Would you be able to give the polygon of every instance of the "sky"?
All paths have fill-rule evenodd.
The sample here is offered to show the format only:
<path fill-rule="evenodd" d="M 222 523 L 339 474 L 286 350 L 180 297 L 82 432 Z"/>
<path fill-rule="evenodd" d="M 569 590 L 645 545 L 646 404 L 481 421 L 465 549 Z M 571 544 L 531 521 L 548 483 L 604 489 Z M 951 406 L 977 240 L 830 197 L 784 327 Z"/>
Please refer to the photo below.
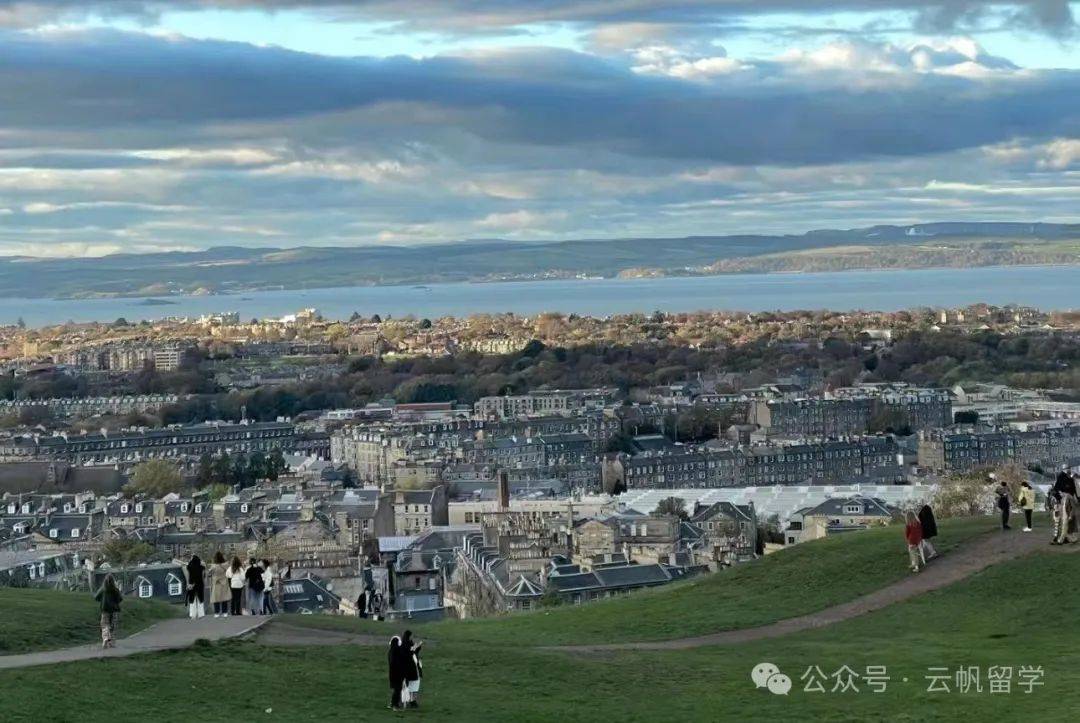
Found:
<path fill-rule="evenodd" d="M 529 240 L 772 233 L 951 220 L 1080 222 L 1080 2 L 941 0 L 400 0 L 208 0 L 154 1 L 0 0 L 0 255 L 81 256 L 230 246 L 273 247 L 425 244 L 477 239 Z"/>

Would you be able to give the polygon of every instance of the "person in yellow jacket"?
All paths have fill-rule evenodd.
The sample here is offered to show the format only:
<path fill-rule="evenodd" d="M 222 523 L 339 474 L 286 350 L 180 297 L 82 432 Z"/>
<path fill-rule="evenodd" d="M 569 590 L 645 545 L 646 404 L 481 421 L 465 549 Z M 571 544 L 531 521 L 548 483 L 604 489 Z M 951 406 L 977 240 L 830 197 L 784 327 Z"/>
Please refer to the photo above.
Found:
<path fill-rule="evenodd" d="M 1026 480 L 1021 483 L 1018 499 L 1018 505 L 1022 508 L 1025 519 L 1025 526 L 1022 532 L 1028 532 L 1032 531 L 1032 518 L 1035 505 L 1035 491 Z"/>

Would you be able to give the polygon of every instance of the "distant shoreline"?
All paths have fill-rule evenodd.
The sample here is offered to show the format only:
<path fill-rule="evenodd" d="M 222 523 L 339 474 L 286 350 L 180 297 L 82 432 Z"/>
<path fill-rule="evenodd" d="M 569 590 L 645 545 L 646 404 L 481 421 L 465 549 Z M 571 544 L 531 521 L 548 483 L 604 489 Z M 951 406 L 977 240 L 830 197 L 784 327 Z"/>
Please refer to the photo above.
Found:
<path fill-rule="evenodd" d="M 794 276 L 818 274 L 837 274 L 879 272 L 905 272 L 949 270 L 1080 267 L 1079 261 L 1068 263 L 993 264 L 962 266 L 940 265 L 904 267 L 856 267 L 832 270 L 788 269 L 756 271 L 718 271 L 714 273 L 670 273 L 636 276 L 593 276 L 585 278 L 575 275 L 550 278 L 535 278 L 521 277 L 451 281 L 406 282 L 385 284 L 373 283 L 361 283 L 345 285 L 311 286 L 289 286 L 279 284 L 195 293 L 149 294 L 118 292 L 114 294 L 94 293 L 73 295 L 21 297 L 0 297 L 0 301 L 27 301 L 47 299 L 53 301 L 146 300 L 140 305 L 153 306 L 177 305 L 172 299 L 219 297 L 231 298 L 243 295 L 272 292 L 299 292 L 341 289 L 361 289 L 406 288 L 430 291 L 432 286 L 446 286 L 459 284 L 478 285 L 529 283 L 551 283 L 607 281 L 628 282 L 662 279 L 694 279 L 739 276 Z"/>

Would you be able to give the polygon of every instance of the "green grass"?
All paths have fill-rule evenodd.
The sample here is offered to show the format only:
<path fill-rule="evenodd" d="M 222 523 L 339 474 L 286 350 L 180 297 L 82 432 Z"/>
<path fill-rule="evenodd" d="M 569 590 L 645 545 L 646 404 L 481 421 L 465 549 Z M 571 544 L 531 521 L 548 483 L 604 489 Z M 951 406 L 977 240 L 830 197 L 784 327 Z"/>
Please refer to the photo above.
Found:
<path fill-rule="evenodd" d="M 417 634 L 439 640 L 483 642 L 494 645 L 547 645 L 672 639 L 767 624 L 778 620 L 814 612 L 867 594 L 909 574 L 907 551 L 902 527 L 891 526 L 813 541 L 719 573 L 665 587 L 637 592 L 629 596 L 490 619 L 454 621 L 412 626 Z M 979 534 L 991 532 L 996 524 L 992 518 L 942 519 L 935 545 L 943 554 Z M 296 625 L 364 632 L 389 632 L 394 626 L 341 617 L 297 616 Z"/>
<path fill-rule="evenodd" d="M 399 715 L 411 719 L 481 721 L 661 721 L 672 720 L 955 721 L 1074 720 L 1080 697 L 1074 671 L 1080 666 L 1080 634 L 1071 605 L 1080 556 L 1045 552 L 985 570 L 964 582 L 835 626 L 769 641 L 682 651 L 572 655 L 521 647 L 441 641 L 426 652 L 423 710 Z M 195 700 L 202 720 L 356 721 L 398 718 L 386 711 L 385 650 L 350 646 L 276 650 L 248 642 L 232 642 L 184 651 L 4 672 L 0 677 L 0 718 L 6 721 L 67 721 L 75 710 L 80 721 L 111 721 L 136 717 L 159 721 L 189 721 Z M 927 693 L 925 677 L 930 666 L 980 666 L 983 676 L 990 665 L 1043 665 L 1045 685 L 1031 694 Z M 860 692 L 815 694 L 803 692 L 800 675 L 813 664 L 830 674 L 845 665 L 861 672 L 869 665 L 884 665 L 892 679 L 885 693 Z M 748 672 L 764 660 L 777 664 L 796 684 L 788 697 L 753 688 Z M 63 691 L 62 703 L 47 691 Z"/>
<path fill-rule="evenodd" d="M 20 589 L 0 587 L 0 655 L 61 648 L 100 641 L 99 606 L 90 594 L 65 592 L 43 589 Z M 130 635 L 160 620 L 181 614 L 178 607 L 159 602 L 138 600 L 124 600 L 120 620 L 120 635 Z"/>

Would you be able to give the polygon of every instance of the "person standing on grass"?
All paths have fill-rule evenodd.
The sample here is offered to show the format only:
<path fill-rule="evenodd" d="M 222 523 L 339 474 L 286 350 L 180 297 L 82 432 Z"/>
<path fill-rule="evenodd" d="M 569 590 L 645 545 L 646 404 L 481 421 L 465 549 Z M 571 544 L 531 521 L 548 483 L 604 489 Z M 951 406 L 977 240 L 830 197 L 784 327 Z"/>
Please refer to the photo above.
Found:
<path fill-rule="evenodd" d="M 229 583 L 230 587 L 230 614 L 234 616 L 238 616 L 242 614 L 242 598 L 245 588 L 246 582 L 243 569 L 242 564 L 238 556 L 234 556 L 228 570 Z"/>
<path fill-rule="evenodd" d="M 1008 486 L 1004 481 L 999 481 L 994 491 L 996 498 L 996 505 L 1001 513 L 1001 526 L 1002 530 L 1012 530 L 1009 525 L 1010 509 L 1011 505 Z"/>
<path fill-rule="evenodd" d="M 204 568 L 202 562 L 198 555 L 193 555 L 185 569 L 187 581 L 187 600 L 189 608 L 189 618 L 196 619 L 203 617 L 205 613 L 204 597 L 205 599 Z"/>
<path fill-rule="evenodd" d="M 390 642 L 388 653 L 388 661 L 389 681 L 392 693 L 389 708 L 397 710 L 402 708 L 401 695 L 405 680 L 405 673 L 402 656 L 402 642 L 398 636 L 393 636 Z"/>
<path fill-rule="evenodd" d="M 920 523 L 914 512 L 908 511 L 905 515 L 905 538 L 908 546 L 909 558 L 913 573 L 920 571 L 920 563 L 926 564 L 922 559 L 921 545 L 922 539 L 922 532 Z"/>
<path fill-rule="evenodd" d="M 228 616 L 229 612 L 230 592 L 229 568 L 220 549 L 214 554 L 213 563 L 209 569 L 211 584 L 211 591 L 210 595 L 215 618 Z"/>
<path fill-rule="evenodd" d="M 925 503 L 919 510 L 918 515 L 918 520 L 920 524 L 922 537 L 921 544 L 921 553 L 924 564 L 929 560 L 937 556 L 938 554 L 929 539 L 937 536 L 936 518 L 930 505 Z"/>
<path fill-rule="evenodd" d="M 422 673 L 422 666 L 420 660 L 420 650 L 423 642 L 413 642 L 411 631 L 407 630 L 403 633 L 402 648 L 405 659 L 405 685 L 408 690 L 408 708 L 419 708 L 418 697 Z"/>
<path fill-rule="evenodd" d="M 1075 541 L 1075 517 L 1077 501 L 1077 489 L 1075 479 L 1064 467 L 1058 474 L 1052 492 L 1057 501 L 1057 513 L 1055 517 L 1055 536 L 1051 544 L 1060 545 Z"/>
<path fill-rule="evenodd" d="M 115 637 L 118 627 L 120 610 L 123 596 L 111 573 L 105 576 L 101 587 L 95 594 L 95 598 L 100 604 L 100 623 L 103 648 L 111 648 L 115 646 Z"/>
<path fill-rule="evenodd" d="M 1025 479 L 1021 484 L 1018 500 L 1018 504 L 1023 511 L 1025 519 L 1025 526 L 1022 531 L 1025 532 L 1032 532 L 1032 525 L 1033 513 L 1035 505 L 1035 491 Z"/>
<path fill-rule="evenodd" d="M 263 561 L 263 590 L 262 613 L 268 615 L 275 614 L 277 611 L 273 595 L 273 587 L 276 576 L 276 570 L 268 558 Z"/>
<path fill-rule="evenodd" d="M 262 615 L 264 591 L 263 570 L 255 559 L 251 558 L 245 573 L 245 577 L 248 589 L 247 596 L 247 607 L 250 615 Z"/>

